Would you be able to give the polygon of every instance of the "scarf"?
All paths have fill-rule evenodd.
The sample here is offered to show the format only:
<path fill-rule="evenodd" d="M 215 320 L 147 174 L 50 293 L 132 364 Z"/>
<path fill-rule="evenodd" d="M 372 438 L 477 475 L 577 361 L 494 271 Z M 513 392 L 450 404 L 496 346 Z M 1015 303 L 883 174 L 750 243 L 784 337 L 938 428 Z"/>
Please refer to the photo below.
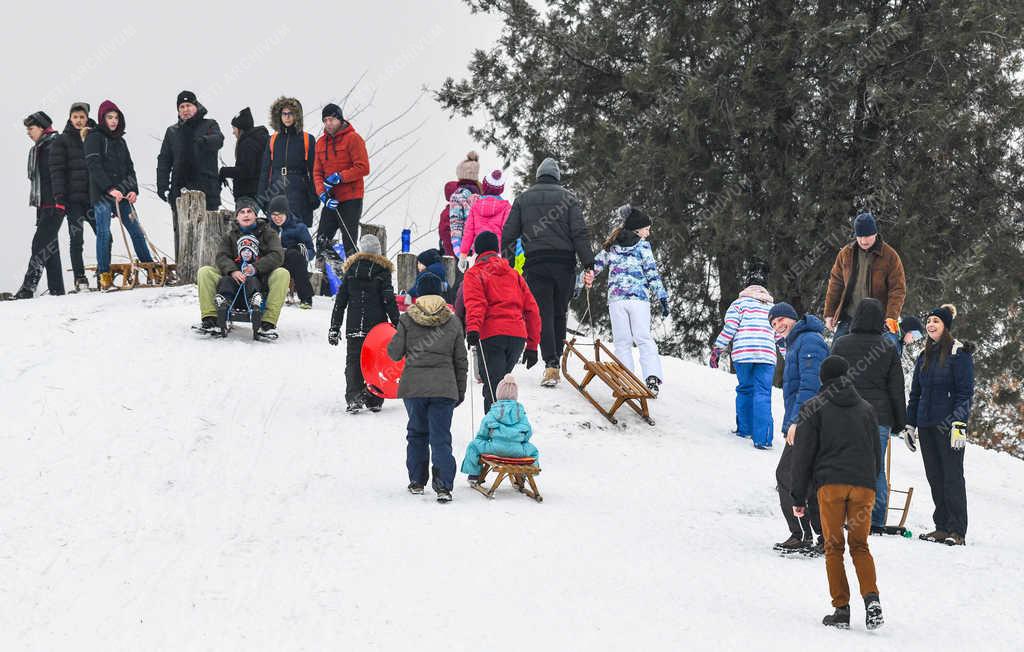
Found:
<path fill-rule="evenodd" d="M 57 137 L 57 132 L 50 127 L 46 130 L 38 142 L 34 144 L 29 153 L 27 168 L 27 175 L 30 181 L 30 206 L 37 207 L 41 204 L 41 176 L 38 164 L 38 154 L 41 148 Z"/>

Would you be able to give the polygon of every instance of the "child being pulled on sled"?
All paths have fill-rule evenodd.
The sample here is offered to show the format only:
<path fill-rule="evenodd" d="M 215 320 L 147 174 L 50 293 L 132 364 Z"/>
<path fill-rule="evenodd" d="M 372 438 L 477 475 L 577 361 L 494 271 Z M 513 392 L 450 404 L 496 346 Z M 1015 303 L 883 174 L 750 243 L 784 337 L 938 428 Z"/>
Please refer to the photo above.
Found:
<path fill-rule="evenodd" d="M 467 474 L 470 484 L 475 484 L 478 480 L 481 469 L 479 458 L 481 454 L 520 458 L 531 457 L 536 461 L 539 457 L 539 451 L 530 440 L 533 432 L 524 407 L 518 400 L 518 387 L 513 374 L 508 374 L 498 383 L 495 393 L 495 400 L 483 418 L 476 436 L 469 444 L 460 470 Z"/>

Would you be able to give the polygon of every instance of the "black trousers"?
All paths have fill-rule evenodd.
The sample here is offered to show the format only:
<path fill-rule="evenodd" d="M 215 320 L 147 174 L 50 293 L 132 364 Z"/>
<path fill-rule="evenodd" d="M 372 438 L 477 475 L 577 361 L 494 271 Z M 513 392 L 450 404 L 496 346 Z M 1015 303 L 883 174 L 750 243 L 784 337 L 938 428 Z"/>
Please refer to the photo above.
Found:
<path fill-rule="evenodd" d="M 298 247 L 290 247 L 285 252 L 283 267 L 288 270 L 294 283 L 295 290 L 301 303 L 312 303 L 313 292 L 306 258 Z"/>
<path fill-rule="evenodd" d="M 366 391 L 366 386 L 360 364 L 361 350 L 366 337 L 349 337 L 345 339 L 347 343 L 345 372 L 346 382 L 346 388 L 345 395 L 346 403 L 350 403 L 358 399 L 362 401 L 368 408 L 383 405 L 383 399 L 375 396 Z"/>
<path fill-rule="evenodd" d="M 967 504 L 964 471 L 964 449 L 955 450 L 950 445 L 950 428 L 936 427 L 920 427 L 919 432 L 920 450 L 935 509 L 933 516 L 936 529 L 949 533 L 955 533 L 965 536 L 968 524 Z"/>
<path fill-rule="evenodd" d="M 524 277 L 538 305 L 542 322 L 541 338 L 540 343 L 541 355 L 547 367 L 559 367 L 566 335 L 568 309 L 575 285 L 574 266 L 561 263 L 538 263 L 528 266 L 524 271 Z"/>
<path fill-rule="evenodd" d="M 229 302 L 233 300 L 238 292 L 239 284 L 229 275 L 222 276 L 217 286 L 217 293 L 222 296 Z M 254 294 L 264 292 L 258 277 L 254 275 L 246 278 L 245 285 L 245 293 L 250 302 Z M 233 309 L 240 310 L 244 310 L 246 306 L 243 297 L 239 295 L 238 300 L 233 307 Z M 261 305 L 261 310 L 265 310 L 265 297 L 263 297 L 263 305 Z"/>
<path fill-rule="evenodd" d="M 35 292 L 45 268 L 49 293 L 53 295 L 64 295 L 65 291 L 59 248 L 59 231 L 64 215 L 63 211 L 55 208 L 36 208 L 36 229 L 31 245 L 31 257 L 20 289 Z"/>
<path fill-rule="evenodd" d="M 526 342 L 525 338 L 500 335 L 490 337 L 482 340 L 477 348 L 477 366 L 484 381 L 482 390 L 484 401 L 484 412 L 488 412 L 493 402 L 492 395 L 496 393 L 498 384 L 506 374 L 512 372 L 522 355 Z"/>
<path fill-rule="evenodd" d="M 794 505 L 790 490 L 793 447 L 784 443 L 784 449 L 776 469 L 777 489 L 780 501 L 780 506 L 789 529 L 792 535 L 798 538 L 807 539 L 813 538 L 813 534 L 821 535 L 820 513 L 817 498 L 817 492 L 812 489 L 808 492 L 805 516 L 798 519 L 793 513 L 792 509 Z"/>
<path fill-rule="evenodd" d="M 84 224 L 88 223 L 95 236 L 96 230 L 95 219 L 91 212 L 91 207 L 86 204 L 68 204 L 66 213 L 70 238 L 70 256 L 75 280 L 85 277 L 83 254 L 84 246 Z"/>
<path fill-rule="evenodd" d="M 357 252 L 357 241 L 359 237 L 359 224 L 362 214 L 363 198 L 341 202 L 337 210 L 325 208 L 322 209 L 316 236 L 316 243 L 317 253 L 321 255 L 334 239 L 340 229 L 346 257 L 351 256 Z"/>

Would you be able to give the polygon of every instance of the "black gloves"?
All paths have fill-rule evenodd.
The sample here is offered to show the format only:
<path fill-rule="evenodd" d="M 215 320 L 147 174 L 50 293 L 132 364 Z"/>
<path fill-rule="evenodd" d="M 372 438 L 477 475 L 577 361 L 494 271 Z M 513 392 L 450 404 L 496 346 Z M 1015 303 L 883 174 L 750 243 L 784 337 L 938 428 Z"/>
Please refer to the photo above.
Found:
<path fill-rule="evenodd" d="M 528 349 L 524 351 L 522 361 L 528 370 L 538 363 L 538 354 L 537 350 L 530 350 Z"/>
<path fill-rule="evenodd" d="M 328 340 L 329 344 L 336 347 L 339 343 L 339 329 L 335 328 L 329 329 Z"/>
<path fill-rule="evenodd" d="M 474 348 L 478 346 L 480 342 L 480 337 L 478 331 L 469 331 L 466 335 L 466 341 L 469 347 Z"/>

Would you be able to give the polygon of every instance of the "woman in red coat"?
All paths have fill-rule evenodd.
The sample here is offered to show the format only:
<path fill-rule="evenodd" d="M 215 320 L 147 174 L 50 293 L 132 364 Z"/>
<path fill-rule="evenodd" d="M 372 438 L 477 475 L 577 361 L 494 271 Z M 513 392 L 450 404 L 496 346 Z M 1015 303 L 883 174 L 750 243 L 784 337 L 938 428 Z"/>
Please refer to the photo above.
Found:
<path fill-rule="evenodd" d="M 490 408 L 498 382 L 513 369 L 520 356 L 529 370 L 537 361 L 541 326 L 540 313 L 536 302 L 525 281 L 499 254 L 499 243 L 497 235 L 485 230 L 477 236 L 472 246 L 478 255 L 473 266 L 466 272 L 463 284 L 463 295 L 466 313 L 466 340 L 470 347 L 476 349 L 479 370 L 485 381 L 483 391 L 485 412 Z"/>

